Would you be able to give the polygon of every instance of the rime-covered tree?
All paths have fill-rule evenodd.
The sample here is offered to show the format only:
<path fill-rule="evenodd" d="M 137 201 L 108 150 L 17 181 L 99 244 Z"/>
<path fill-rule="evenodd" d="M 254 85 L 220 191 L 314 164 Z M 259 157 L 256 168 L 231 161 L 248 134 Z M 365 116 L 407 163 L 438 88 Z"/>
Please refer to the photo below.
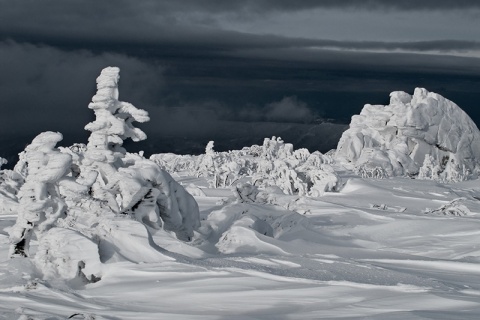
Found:
<path fill-rule="evenodd" d="M 25 165 L 25 181 L 18 194 L 18 217 L 16 223 L 10 230 L 10 239 L 11 245 L 10 256 L 29 256 L 28 249 L 33 230 L 40 234 L 48 230 L 64 212 L 66 206 L 59 192 L 58 182 L 63 179 L 70 169 L 72 160 L 70 155 L 62 153 L 56 148 L 56 144 L 63 139 L 61 134 L 57 132 L 44 132 L 35 137 L 31 144 L 27 146 L 22 157 Z"/>
<path fill-rule="evenodd" d="M 91 132 L 87 146 L 87 157 L 94 161 L 110 163 L 118 167 L 119 165 L 118 160 L 124 156 L 126 152 L 122 145 L 124 140 L 130 138 L 134 141 L 140 141 L 146 139 L 146 134 L 141 130 L 133 126 L 133 121 L 142 122 L 149 121 L 148 111 L 138 109 L 128 102 L 123 102 L 118 100 L 119 96 L 118 85 L 120 69 L 116 67 L 108 67 L 103 69 L 100 75 L 97 79 L 97 93 L 93 96 L 92 101 L 89 105 L 90 109 L 94 110 L 96 120 L 86 125 L 85 129 Z"/>
<path fill-rule="evenodd" d="M 122 146 L 125 139 L 130 138 L 134 141 L 140 141 L 146 139 L 146 134 L 141 130 L 133 126 L 133 122 L 144 122 L 149 121 L 148 112 L 137 108 L 128 102 L 118 101 L 119 93 L 118 86 L 120 69 L 116 67 L 107 67 L 101 71 L 100 75 L 97 79 L 97 91 L 88 107 L 94 111 L 96 120 L 86 125 L 85 129 L 91 132 L 88 142 L 83 163 L 84 167 L 93 168 L 99 173 L 97 180 L 92 187 L 93 194 L 96 198 L 107 201 L 112 209 L 116 211 L 120 210 L 113 194 L 113 189 L 119 178 L 117 174 L 118 168 L 123 166 L 122 159 L 127 151 Z"/>

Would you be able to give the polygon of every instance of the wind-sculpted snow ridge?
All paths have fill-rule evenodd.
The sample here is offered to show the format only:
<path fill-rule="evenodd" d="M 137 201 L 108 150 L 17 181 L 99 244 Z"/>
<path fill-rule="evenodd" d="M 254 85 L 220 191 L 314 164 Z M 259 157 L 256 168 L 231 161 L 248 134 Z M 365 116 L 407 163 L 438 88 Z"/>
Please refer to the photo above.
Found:
<path fill-rule="evenodd" d="M 57 132 L 44 132 L 35 137 L 22 153 L 13 171 L 0 171 L 0 201 L 4 206 L 3 211 L 9 213 L 19 213 L 16 222 L 9 230 L 11 247 L 9 255 L 13 258 L 31 258 L 45 279 L 63 279 L 72 284 L 98 282 L 103 276 L 104 263 L 109 261 L 154 262 L 172 260 L 160 251 L 161 244 L 153 243 L 152 234 L 164 233 L 166 237 L 188 241 L 192 239 L 194 230 L 200 226 L 198 205 L 193 197 L 165 171 L 152 161 L 144 158 L 141 154 L 129 154 L 122 148 L 123 140 L 130 138 L 136 142 L 147 137 L 140 129 L 133 127 L 132 121 L 144 122 L 149 120 L 147 112 L 139 109 L 128 103 L 118 101 L 119 68 L 110 67 L 103 70 L 97 81 L 97 92 L 89 106 L 95 113 L 96 119 L 85 127 L 91 132 L 88 145 L 76 144 L 68 148 L 57 148 L 56 144 L 64 138 Z M 38 240 L 38 245 L 33 255 L 29 248 L 31 238 Z"/>
<path fill-rule="evenodd" d="M 240 182 L 250 181 L 254 185 L 264 189 L 268 187 L 280 188 L 285 194 L 305 196 L 320 196 L 327 191 L 334 191 L 338 189 L 340 181 L 336 173 L 330 165 L 333 160 L 328 156 L 323 155 L 319 152 L 310 153 L 307 149 L 294 149 L 292 144 L 286 143 L 280 138 L 265 138 L 262 146 L 255 145 L 238 150 L 223 152 L 214 152 L 214 141 L 210 141 L 207 145 L 205 154 L 198 156 L 177 156 L 170 154 L 160 154 L 154 155 L 150 158 L 170 172 L 188 172 L 188 174 L 207 178 L 211 187 L 215 188 L 232 186 Z"/>
<path fill-rule="evenodd" d="M 358 173 L 365 177 L 378 178 L 389 176 L 406 176 L 445 181 L 459 181 L 468 179 L 476 176 L 480 166 L 480 133 L 477 127 L 467 114 L 451 101 L 439 95 L 417 87 L 413 95 L 399 91 L 390 93 L 390 105 L 365 105 L 360 114 L 352 117 L 350 127 L 342 136 L 337 147 L 336 158 L 340 161 L 353 165 Z"/>

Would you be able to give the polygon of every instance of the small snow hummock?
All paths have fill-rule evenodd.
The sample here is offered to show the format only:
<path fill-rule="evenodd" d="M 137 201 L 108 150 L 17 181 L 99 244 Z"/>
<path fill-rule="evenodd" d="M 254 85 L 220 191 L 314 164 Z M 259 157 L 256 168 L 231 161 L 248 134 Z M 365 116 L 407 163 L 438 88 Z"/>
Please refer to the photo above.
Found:
<path fill-rule="evenodd" d="M 413 95 L 399 91 L 390 93 L 390 105 L 365 105 L 360 114 L 353 116 L 348 130 L 344 132 L 338 144 L 336 155 L 338 161 L 353 165 L 362 176 L 373 178 L 379 178 L 391 176 L 406 176 L 447 181 L 460 181 L 475 176 L 480 167 L 480 133 L 477 127 L 467 114 L 451 101 L 439 95 L 417 87 Z"/>

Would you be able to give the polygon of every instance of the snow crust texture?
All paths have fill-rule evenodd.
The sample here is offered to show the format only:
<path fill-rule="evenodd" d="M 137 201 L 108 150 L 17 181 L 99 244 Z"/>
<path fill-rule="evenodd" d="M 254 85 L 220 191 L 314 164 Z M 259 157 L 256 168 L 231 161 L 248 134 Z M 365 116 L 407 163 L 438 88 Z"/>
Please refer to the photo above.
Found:
<path fill-rule="evenodd" d="M 422 88 L 416 88 L 413 95 L 399 91 L 390 93 L 390 104 L 385 106 L 366 104 L 360 114 L 353 116 L 348 130 L 344 132 L 339 142 L 336 153 L 336 158 L 354 166 L 357 171 L 367 177 L 380 178 L 386 176 L 406 176 L 447 181 L 458 181 L 467 179 L 476 175 L 479 169 L 480 149 L 480 132 L 469 116 L 454 103 L 438 94 L 430 92 Z"/>

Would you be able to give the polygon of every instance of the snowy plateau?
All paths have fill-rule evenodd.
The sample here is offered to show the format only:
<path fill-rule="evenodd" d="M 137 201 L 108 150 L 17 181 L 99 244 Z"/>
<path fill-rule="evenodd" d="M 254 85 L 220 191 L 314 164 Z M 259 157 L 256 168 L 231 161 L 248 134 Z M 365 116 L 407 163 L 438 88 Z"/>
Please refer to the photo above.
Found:
<path fill-rule="evenodd" d="M 122 147 L 124 139 L 139 141 L 148 138 L 134 123 L 150 121 L 147 112 L 119 99 L 119 68 L 110 67 L 103 70 L 97 80 L 97 91 L 89 105 L 96 118 L 84 128 L 91 133 L 88 142 L 65 147 L 56 146 L 64 137 L 58 132 L 40 132 L 20 155 L 14 170 L 0 170 L 0 319 L 480 319 L 480 133 L 471 119 L 455 103 L 419 87 L 412 93 L 392 92 L 389 105 L 366 105 L 360 115 L 356 115 L 338 143 L 337 149 L 324 154 L 296 148 L 278 137 L 266 138 L 262 144 L 226 152 L 217 152 L 212 141 L 201 155 L 156 154 L 147 159 L 143 153 L 130 153 Z"/>

